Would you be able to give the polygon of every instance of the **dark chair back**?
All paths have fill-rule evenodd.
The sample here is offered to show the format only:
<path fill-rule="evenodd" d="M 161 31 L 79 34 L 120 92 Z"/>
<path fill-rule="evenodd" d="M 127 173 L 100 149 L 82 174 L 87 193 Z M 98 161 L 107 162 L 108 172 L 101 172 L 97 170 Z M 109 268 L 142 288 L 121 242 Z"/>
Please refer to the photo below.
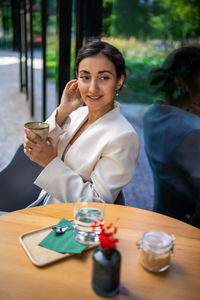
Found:
<path fill-rule="evenodd" d="M 24 153 L 24 149 L 23 145 L 20 145 L 13 158 L 6 168 L 0 172 L 0 185 L 1 189 L 0 206 L 0 211 L 4 211 L 8 212 L 20 209 L 22 209 L 30 204 L 35 200 L 36 200 L 41 190 L 40 188 L 33 184 L 34 181 L 42 170 L 42 168 L 34 162 L 29 159 Z"/>
<path fill-rule="evenodd" d="M 123 205 L 125 205 L 125 200 L 124 195 L 122 189 L 119 194 L 118 195 L 118 196 L 115 201 L 114 204 Z"/>

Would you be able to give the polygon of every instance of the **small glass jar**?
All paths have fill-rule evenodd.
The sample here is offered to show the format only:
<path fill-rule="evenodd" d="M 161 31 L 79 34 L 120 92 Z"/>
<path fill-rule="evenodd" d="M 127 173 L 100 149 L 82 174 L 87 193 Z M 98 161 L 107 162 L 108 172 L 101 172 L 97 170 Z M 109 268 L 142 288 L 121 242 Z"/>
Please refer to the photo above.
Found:
<path fill-rule="evenodd" d="M 140 240 L 135 244 L 138 246 L 139 252 L 139 260 L 143 267 L 148 270 L 150 271 L 157 272 L 161 272 L 167 270 L 170 264 L 171 254 L 172 252 L 173 254 L 174 243 L 175 237 L 164 232 L 151 230 L 144 233 L 141 240 Z"/>

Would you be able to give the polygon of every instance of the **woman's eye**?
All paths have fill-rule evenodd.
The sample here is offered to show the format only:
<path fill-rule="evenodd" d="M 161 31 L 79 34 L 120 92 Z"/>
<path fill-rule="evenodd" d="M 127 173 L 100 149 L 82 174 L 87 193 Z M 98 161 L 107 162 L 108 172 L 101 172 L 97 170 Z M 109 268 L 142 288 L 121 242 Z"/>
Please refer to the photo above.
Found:
<path fill-rule="evenodd" d="M 103 76 L 99 78 L 102 80 L 108 80 L 110 78 L 107 76 Z"/>
<path fill-rule="evenodd" d="M 83 76 L 80 76 L 80 78 L 85 80 L 89 79 L 89 77 L 85 75 L 81 75 Z"/>

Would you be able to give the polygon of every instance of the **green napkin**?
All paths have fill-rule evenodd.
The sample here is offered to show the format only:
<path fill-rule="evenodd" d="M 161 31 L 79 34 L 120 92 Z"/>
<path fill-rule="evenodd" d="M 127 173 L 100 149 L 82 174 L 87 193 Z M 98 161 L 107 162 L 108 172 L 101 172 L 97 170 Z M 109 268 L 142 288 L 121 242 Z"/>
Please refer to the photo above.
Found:
<path fill-rule="evenodd" d="M 78 242 L 74 239 L 74 231 L 73 227 L 68 229 L 62 234 L 58 234 L 56 233 L 52 230 L 39 244 L 41 246 L 57 252 L 64 253 L 80 253 L 89 246 L 85 245 Z M 73 224 L 73 223 L 63 218 L 64 219 L 61 219 L 57 225 L 63 227 Z"/>

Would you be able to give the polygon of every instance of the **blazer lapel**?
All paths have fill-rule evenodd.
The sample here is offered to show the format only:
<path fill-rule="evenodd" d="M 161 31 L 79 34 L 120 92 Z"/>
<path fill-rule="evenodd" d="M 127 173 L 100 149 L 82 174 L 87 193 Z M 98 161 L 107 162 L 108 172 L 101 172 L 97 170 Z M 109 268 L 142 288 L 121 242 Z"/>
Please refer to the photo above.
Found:
<path fill-rule="evenodd" d="M 81 116 L 80 118 L 75 120 L 70 124 L 70 128 L 66 130 L 66 131 L 60 138 L 58 145 L 58 156 L 61 158 L 67 146 L 72 138 L 85 121 L 86 121 L 88 114 Z"/>

